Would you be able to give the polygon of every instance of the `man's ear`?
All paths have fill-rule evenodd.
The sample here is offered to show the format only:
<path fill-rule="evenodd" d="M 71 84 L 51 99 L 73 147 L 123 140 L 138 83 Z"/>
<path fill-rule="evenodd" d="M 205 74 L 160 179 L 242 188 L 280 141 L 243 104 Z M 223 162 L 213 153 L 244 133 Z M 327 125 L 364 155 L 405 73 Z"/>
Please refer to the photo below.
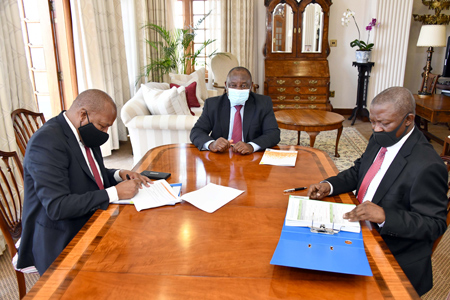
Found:
<path fill-rule="evenodd" d="M 405 125 L 408 126 L 409 126 L 414 123 L 415 119 L 415 115 L 410 113 L 406 118 L 406 120 Z"/>
<path fill-rule="evenodd" d="M 84 122 L 87 118 L 87 110 L 85 108 L 81 108 L 78 112 L 78 117 L 80 118 L 80 122 Z"/>

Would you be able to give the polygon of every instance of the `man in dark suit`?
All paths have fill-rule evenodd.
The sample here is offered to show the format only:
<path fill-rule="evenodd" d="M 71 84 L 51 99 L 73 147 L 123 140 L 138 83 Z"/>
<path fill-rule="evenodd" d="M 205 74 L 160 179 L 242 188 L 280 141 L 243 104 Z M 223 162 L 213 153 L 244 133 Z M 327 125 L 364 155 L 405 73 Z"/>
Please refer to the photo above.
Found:
<path fill-rule="evenodd" d="M 447 172 L 444 164 L 433 148 L 420 131 L 414 127 L 415 107 L 414 98 L 409 90 L 399 87 L 393 87 L 382 92 L 374 98 L 370 106 L 370 120 L 374 131 L 366 150 L 350 169 L 344 171 L 322 183 L 311 185 L 308 196 L 312 199 L 322 199 L 327 196 L 356 190 L 357 199 L 362 203 L 343 217 L 352 221 L 367 220 L 373 223 L 416 290 L 421 296 L 432 288 L 432 274 L 431 255 L 433 242 L 446 231 L 447 181 Z"/>
<path fill-rule="evenodd" d="M 148 185 L 149 179 L 135 172 L 109 169 L 104 167 L 100 147 L 108 138 L 107 130 L 114 122 L 117 112 L 114 102 L 107 94 L 99 90 L 87 90 L 77 97 L 68 111 L 63 112 L 43 125 L 29 140 L 24 160 L 24 185 L 23 230 L 17 265 L 18 269 L 35 265 L 41 276 L 98 208 L 106 209 L 109 203 L 116 200 L 132 198 L 137 192 L 142 183 Z"/>
<path fill-rule="evenodd" d="M 223 152 L 232 147 L 233 151 L 242 154 L 248 154 L 277 145 L 280 140 L 280 132 L 275 117 L 270 97 L 257 94 L 250 91 L 253 84 L 250 72 L 245 67 L 236 67 L 229 72 L 225 84 L 227 93 L 220 96 L 207 99 L 201 115 L 191 131 L 190 138 L 192 143 L 201 150 L 209 150 L 213 152 Z"/>

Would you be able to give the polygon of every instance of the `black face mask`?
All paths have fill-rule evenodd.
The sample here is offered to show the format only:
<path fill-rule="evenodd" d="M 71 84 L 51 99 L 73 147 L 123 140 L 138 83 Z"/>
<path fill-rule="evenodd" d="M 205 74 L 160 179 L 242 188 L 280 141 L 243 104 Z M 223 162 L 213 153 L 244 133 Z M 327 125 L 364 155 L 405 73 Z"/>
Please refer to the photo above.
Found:
<path fill-rule="evenodd" d="M 97 147 L 98 147 L 105 143 L 109 138 L 109 134 L 101 131 L 97 129 L 93 123 L 90 123 L 89 118 L 87 113 L 86 111 L 87 118 L 89 123 L 85 125 L 81 126 L 81 122 L 80 121 L 80 126 L 78 129 L 79 132 L 84 145 L 90 148 Z"/>
<path fill-rule="evenodd" d="M 397 143 L 400 139 L 404 137 L 409 127 L 410 126 L 406 126 L 404 131 L 401 135 L 401 136 L 397 138 L 396 135 L 397 132 L 405 120 L 409 113 L 402 119 L 402 121 L 394 130 L 390 132 L 386 132 L 382 131 L 383 132 L 377 132 L 373 131 L 373 136 L 377 144 L 378 144 L 383 147 L 389 147 Z"/>

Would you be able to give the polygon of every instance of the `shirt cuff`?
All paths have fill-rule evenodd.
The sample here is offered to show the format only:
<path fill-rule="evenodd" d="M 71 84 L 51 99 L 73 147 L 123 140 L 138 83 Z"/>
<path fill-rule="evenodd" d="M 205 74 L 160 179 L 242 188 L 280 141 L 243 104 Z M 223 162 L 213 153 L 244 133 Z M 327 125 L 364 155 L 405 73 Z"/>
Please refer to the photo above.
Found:
<path fill-rule="evenodd" d="M 119 172 L 122 170 L 117 170 L 114 174 L 114 178 L 117 182 L 121 182 L 124 180 L 120 177 Z"/>
<path fill-rule="evenodd" d="M 333 194 L 333 187 L 330 182 L 324 180 L 324 181 L 319 182 L 322 183 L 328 183 L 330 187 L 330 191 L 329 196 Z"/>
<path fill-rule="evenodd" d="M 209 140 L 211 141 L 206 142 L 203 146 L 202 150 L 209 150 L 209 145 L 213 142 L 215 141 L 213 140 Z"/>
<path fill-rule="evenodd" d="M 386 221 L 382 222 L 381 224 L 379 223 L 377 223 L 380 229 L 381 228 L 384 226 L 385 222 Z"/>
<path fill-rule="evenodd" d="M 118 193 L 116 187 L 110 187 L 106 189 L 105 189 L 108 195 L 109 199 L 109 203 L 114 202 L 119 200 Z"/>
<path fill-rule="evenodd" d="M 256 152 L 262 148 L 258 145 L 252 142 L 247 143 L 249 144 L 253 147 L 254 151 L 252 152 Z"/>

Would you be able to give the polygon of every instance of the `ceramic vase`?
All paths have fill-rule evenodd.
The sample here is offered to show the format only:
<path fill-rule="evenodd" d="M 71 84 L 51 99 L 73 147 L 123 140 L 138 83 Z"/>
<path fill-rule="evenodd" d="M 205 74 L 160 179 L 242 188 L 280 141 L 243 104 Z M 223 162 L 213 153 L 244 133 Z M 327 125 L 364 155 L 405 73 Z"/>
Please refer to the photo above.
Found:
<path fill-rule="evenodd" d="M 361 63 L 366 63 L 370 61 L 371 53 L 371 51 L 369 50 L 356 50 L 356 62 Z"/>

